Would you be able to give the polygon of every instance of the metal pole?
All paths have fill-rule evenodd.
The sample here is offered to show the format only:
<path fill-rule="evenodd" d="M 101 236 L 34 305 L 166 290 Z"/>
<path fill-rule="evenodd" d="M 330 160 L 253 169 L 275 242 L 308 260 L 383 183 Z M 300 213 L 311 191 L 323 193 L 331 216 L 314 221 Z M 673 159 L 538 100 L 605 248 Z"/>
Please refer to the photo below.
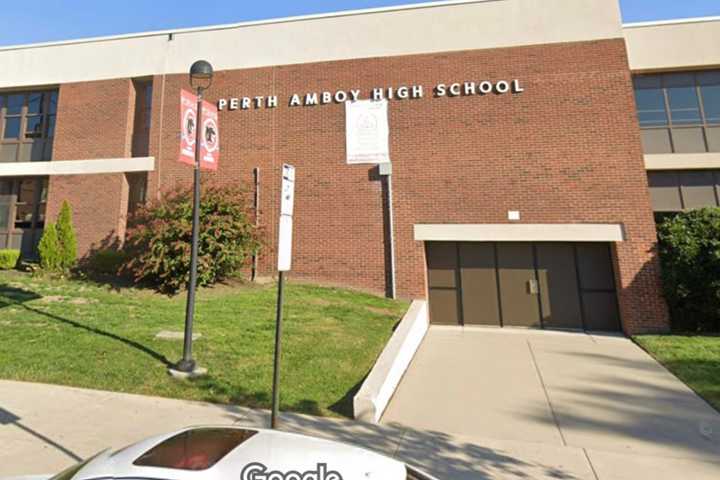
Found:
<path fill-rule="evenodd" d="M 197 88 L 197 117 L 195 151 L 193 199 L 192 237 L 191 252 L 190 277 L 188 287 L 184 339 L 183 359 L 177 365 L 178 370 L 185 372 L 192 372 L 195 368 L 196 364 L 192 357 L 192 337 L 196 294 L 199 232 L 200 190 L 200 162 L 202 126 L 202 88 Z"/>
<path fill-rule="evenodd" d="M 389 230 L 390 252 L 390 264 L 391 288 L 391 299 L 397 299 L 396 282 L 396 263 L 395 252 L 394 229 L 393 200 L 392 179 L 392 174 L 386 176 L 388 196 L 388 216 Z"/>
<path fill-rule="evenodd" d="M 258 227 L 259 225 L 259 216 L 260 194 L 260 167 L 255 167 L 253 171 L 254 175 L 255 191 L 254 199 L 255 221 L 255 226 Z M 257 249 L 253 254 L 252 261 L 252 268 L 251 281 L 255 282 L 257 278 L 258 266 L 258 253 Z"/>
<path fill-rule="evenodd" d="M 273 386 L 272 399 L 271 429 L 276 429 L 278 420 L 279 410 L 279 402 L 280 394 L 279 390 L 280 370 L 281 348 L 283 301 L 284 279 L 284 272 L 280 270 L 279 274 L 277 303 L 276 326 L 274 361 Z"/>

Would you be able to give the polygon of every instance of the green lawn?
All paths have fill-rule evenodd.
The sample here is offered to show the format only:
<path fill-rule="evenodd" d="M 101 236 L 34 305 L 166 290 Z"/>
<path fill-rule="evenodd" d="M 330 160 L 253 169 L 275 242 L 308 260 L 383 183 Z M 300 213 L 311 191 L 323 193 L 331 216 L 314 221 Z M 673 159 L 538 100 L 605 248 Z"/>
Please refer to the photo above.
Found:
<path fill-rule="evenodd" d="M 200 365 L 209 368 L 210 377 L 192 382 L 181 382 L 171 379 L 166 372 L 167 365 L 178 360 L 182 353 L 182 341 L 156 340 L 155 335 L 162 330 L 183 331 L 185 294 L 170 298 L 144 290 L 130 289 L 119 290 L 86 282 L 47 279 L 16 272 L 0 272 L 0 378 L 47 383 L 268 408 L 271 388 L 276 289 L 272 286 L 225 286 L 201 290 L 198 297 L 195 331 L 204 335 L 194 345 L 194 355 Z M 346 290 L 291 284 L 287 288 L 283 342 L 282 409 L 321 415 L 351 415 L 353 394 L 370 369 L 406 308 L 408 304 Z"/>
<path fill-rule="evenodd" d="M 720 411 L 720 336 L 690 336 L 671 335 L 667 336 L 639 336 L 634 338 L 638 343 L 679 378 Z"/>

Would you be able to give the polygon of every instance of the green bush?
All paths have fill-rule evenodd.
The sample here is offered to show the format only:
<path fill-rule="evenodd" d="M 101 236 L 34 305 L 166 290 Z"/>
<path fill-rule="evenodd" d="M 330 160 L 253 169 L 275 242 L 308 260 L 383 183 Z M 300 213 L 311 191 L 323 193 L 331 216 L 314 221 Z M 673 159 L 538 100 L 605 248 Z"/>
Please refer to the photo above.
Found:
<path fill-rule="evenodd" d="M 62 270 L 68 270 L 75 266 L 77 259 L 77 239 L 72 220 L 72 211 L 67 201 L 64 201 L 58 216 L 56 228 L 58 240 L 60 247 L 60 266 Z"/>
<path fill-rule="evenodd" d="M 38 248 L 40 256 L 40 263 L 42 268 L 50 272 L 57 272 L 62 270 L 61 251 L 61 247 L 58 238 L 57 230 L 55 224 L 51 223 L 47 223 L 44 228 L 43 235 L 40 241 Z"/>
<path fill-rule="evenodd" d="M 20 257 L 20 251 L 12 249 L 0 249 L 0 270 L 10 270 L 16 267 Z"/>
<path fill-rule="evenodd" d="M 108 275 L 117 275 L 121 270 L 123 265 L 127 260 L 127 255 L 122 251 L 111 249 L 101 250 L 94 253 L 84 263 L 83 268 L 95 274 Z"/>
<path fill-rule="evenodd" d="M 695 332 L 720 332 L 720 208 L 706 208 L 686 212 L 665 219 L 658 227 L 659 237 L 659 248 L 662 270 L 664 294 L 672 314 L 674 329 Z"/>
<path fill-rule="evenodd" d="M 167 293 L 174 293 L 186 287 L 189 281 L 192 223 L 192 191 L 180 191 L 169 195 L 163 201 L 141 208 L 131 219 L 124 248 L 128 259 L 123 266 L 123 271 L 131 274 L 136 282 L 148 283 Z M 259 234 L 253 223 L 244 192 L 238 188 L 224 187 L 204 188 L 201 199 L 198 268 L 198 285 L 205 286 L 218 282 L 236 273 L 247 261 L 259 245 Z"/>

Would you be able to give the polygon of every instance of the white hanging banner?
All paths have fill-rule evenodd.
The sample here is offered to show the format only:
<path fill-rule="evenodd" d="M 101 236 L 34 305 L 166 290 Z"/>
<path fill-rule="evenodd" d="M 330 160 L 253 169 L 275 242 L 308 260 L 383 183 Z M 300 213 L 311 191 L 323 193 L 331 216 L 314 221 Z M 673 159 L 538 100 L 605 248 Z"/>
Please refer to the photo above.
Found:
<path fill-rule="evenodd" d="M 346 151 L 348 164 L 376 164 L 390 162 L 389 145 L 388 100 L 379 101 L 367 100 L 362 101 L 346 102 Z"/>
<path fill-rule="evenodd" d="M 281 196 L 281 206 L 279 226 L 278 251 L 278 271 L 286 272 L 291 270 L 293 221 L 295 168 L 287 164 L 283 165 Z"/>

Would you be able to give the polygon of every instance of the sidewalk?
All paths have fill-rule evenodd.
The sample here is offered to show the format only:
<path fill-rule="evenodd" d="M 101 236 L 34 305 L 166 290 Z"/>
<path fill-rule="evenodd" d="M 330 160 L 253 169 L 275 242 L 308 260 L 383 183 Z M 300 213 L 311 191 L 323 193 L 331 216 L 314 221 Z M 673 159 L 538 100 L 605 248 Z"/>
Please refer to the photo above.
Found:
<path fill-rule="evenodd" d="M 106 447 L 118 448 L 148 436 L 198 424 L 239 424 L 259 427 L 268 425 L 268 415 L 264 412 L 236 407 L 20 382 L 0 381 L 0 476 L 56 472 L 80 458 L 89 456 Z M 282 429 L 325 437 L 366 447 L 423 467 L 441 479 L 456 480 L 483 479 L 578 479 L 597 480 L 646 478 L 651 470 L 654 480 L 684 478 L 690 470 L 695 480 L 719 478 L 720 464 L 706 463 L 691 460 L 627 455 L 538 443 L 457 437 L 438 432 L 415 430 L 395 425 L 377 426 L 346 420 L 321 418 L 286 413 L 282 417 Z"/>

